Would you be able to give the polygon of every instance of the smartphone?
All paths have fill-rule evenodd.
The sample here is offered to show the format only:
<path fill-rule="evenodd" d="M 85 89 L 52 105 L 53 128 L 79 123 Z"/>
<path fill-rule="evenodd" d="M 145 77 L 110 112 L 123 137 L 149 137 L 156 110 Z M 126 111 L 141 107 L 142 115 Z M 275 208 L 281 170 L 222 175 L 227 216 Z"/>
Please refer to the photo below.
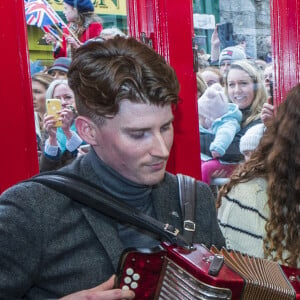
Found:
<path fill-rule="evenodd" d="M 218 24 L 217 29 L 219 38 L 221 45 L 220 45 L 222 50 L 223 49 L 227 47 L 236 45 L 236 44 L 233 37 L 233 24 L 230 22 L 225 22 L 227 23 Z"/>
<path fill-rule="evenodd" d="M 52 115 L 54 116 L 56 121 L 55 126 L 56 127 L 61 127 L 62 125 L 61 119 L 60 121 L 59 119 L 60 115 L 57 113 L 62 110 L 62 106 L 61 101 L 60 99 L 46 99 L 46 103 L 47 113 L 48 115 Z"/>

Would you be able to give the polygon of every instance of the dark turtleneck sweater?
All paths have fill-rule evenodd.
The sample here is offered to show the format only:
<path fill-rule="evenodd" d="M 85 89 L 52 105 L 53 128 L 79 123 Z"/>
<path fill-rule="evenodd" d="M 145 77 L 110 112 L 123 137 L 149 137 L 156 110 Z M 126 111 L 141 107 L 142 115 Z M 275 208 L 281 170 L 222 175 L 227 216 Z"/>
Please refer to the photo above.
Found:
<path fill-rule="evenodd" d="M 135 183 L 127 179 L 118 173 L 100 159 L 92 148 L 91 149 L 89 154 L 93 168 L 96 174 L 102 179 L 100 184 L 102 188 L 115 198 L 126 203 L 126 204 L 139 210 L 145 214 L 155 218 L 155 213 L 151 197 L 152 186 L 149 186 Z M 160 242 L 158 237 L 149 232 L 131 225 L 123 223 L 118 223 L 118 228 L 119 236 L 123 243 L 125 248 L 130 247 L 149 248 L 157 246 Z"/>

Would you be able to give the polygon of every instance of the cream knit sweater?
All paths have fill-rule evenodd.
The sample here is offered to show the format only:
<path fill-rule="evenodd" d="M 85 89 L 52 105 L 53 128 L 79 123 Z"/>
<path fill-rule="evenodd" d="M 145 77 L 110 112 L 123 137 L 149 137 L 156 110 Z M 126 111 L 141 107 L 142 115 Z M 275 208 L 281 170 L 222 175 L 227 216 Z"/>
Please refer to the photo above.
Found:
<path fill-rule="evenodd" d="M 227 196 L 222 198 L 222 204 L 218 211 L 218 221 L 221 229 L 226 241 L 226 248 L 248 254 L 257 257 L 263 257 L 263 239 L 265 235 L 265 224 L 269 214 L 267 204 L 266 206 L 267 198 L 267 183 L 265 179 L 257 178 L 245 183 L 241 183 L 236 186 L 229 192 Z"/>

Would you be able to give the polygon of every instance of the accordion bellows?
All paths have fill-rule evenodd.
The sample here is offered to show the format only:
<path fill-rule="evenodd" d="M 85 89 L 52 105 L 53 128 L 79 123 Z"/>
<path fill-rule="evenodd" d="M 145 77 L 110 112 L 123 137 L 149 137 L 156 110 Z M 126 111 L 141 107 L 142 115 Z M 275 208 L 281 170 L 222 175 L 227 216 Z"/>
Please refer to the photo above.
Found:
<path fill-rule="evenodd" d="M 136 295 L 135 299 L 152 300 L 152 299 L 171 300 L 230 299 L 252 300 L 256 299 L 271 300 L 300 299 L 300 270 L 281 266 L 275 262 L 259 258 L 252 257 L 233 251 L 228 252 L 225 248 L 220 250 L 214 248 L 210 250 L 199 244 L 194 245 L 197 250 L 191 251 L 164 242 L 160 247 L 153 249 L 136 249 L 125 252 L 120 261 L 117 286 L 126 289 L 132 289 Z M 216 256 L 224 258 L 224 262 L 215 274 L 211 275 L 210 269 L 213 261 Z"/>

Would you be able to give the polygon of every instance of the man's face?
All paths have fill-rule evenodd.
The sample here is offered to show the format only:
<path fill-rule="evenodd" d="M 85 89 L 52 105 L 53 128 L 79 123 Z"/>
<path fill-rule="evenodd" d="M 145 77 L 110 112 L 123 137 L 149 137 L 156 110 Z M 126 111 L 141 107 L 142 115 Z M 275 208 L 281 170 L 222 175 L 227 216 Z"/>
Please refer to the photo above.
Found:
<path fill-rule="evenodd" d="M 223 60 L 220 65 L 220 71 L 223 76 L 225 76 L 225 75 L 227 72 L 230 66 L 232 61 L 230 60 Z"/>
<path fill-rule="evenodd" d="M 138 184 L 152 185 L 161 181 L 164 176 L 167 161 L 173 141 L 173 115 L 171 105 L 167 105 L 163 107 L 152 105 L 137 103 L 133 103 L 127 100 L 123 100 L 120 105 L 119 113 L 112 119 L 107 119 L 104 125 L 97 127 L 96 134 L 97 145 L 93 145 L 98 156 L 107 164 L 124 177 Z"/>
<path fill-rule="evenodd" d="M 67 79 L 67 73 L 61 70 L 55 69 L 53 69 L 50 73 L 50 75 L 56 79 Z"/>

